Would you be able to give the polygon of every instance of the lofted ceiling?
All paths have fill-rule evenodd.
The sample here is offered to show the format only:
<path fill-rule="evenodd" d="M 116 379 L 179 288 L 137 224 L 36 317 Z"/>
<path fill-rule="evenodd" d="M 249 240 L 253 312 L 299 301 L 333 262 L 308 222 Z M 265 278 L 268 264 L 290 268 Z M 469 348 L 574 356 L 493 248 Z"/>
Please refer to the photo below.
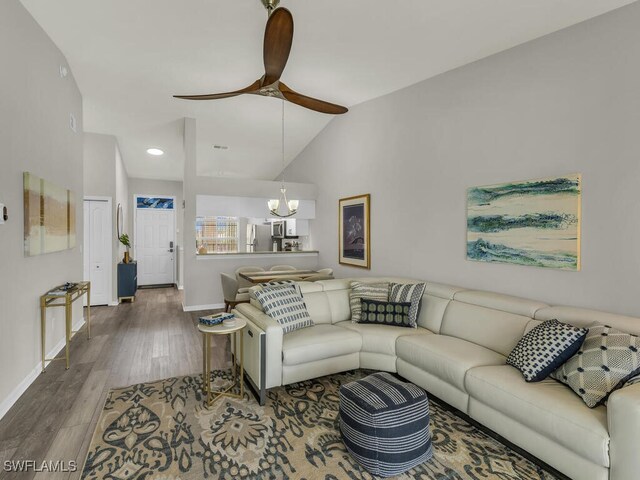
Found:
<path fill-rule="evenodd" d="M 66 56 L 84 98 L 84 131 L 116 135 L 130 177 L 180 180 L 183 174 L 183 116 L 197 118 L 198 172 L 203 175 L 272 179 L 281 171 L 280 100 L 250 95 L 215 101 L 192 102 L 171 98 L 175 94 L 194 94 L 230 91 L 249 85 L 262 74 L 262 41 L 267 15 L 259 0 L 20 0 Z M 281 6 L 291 9 L 295 22 L 294 45 L 282 80 L 299 92 L 350 107 L 630 3 L 636 0 L 408 0 L 396 2 L 386 0 L 282 0 Z M 325 127 L 332 117 L 286 104 L 286 162 L 290 161 Z M 165 150 L 163 157 L 151 157 L 144 151 L 151 146 Z M 214 144 L 228 146 L 228 150 L 213 149 Z"/>

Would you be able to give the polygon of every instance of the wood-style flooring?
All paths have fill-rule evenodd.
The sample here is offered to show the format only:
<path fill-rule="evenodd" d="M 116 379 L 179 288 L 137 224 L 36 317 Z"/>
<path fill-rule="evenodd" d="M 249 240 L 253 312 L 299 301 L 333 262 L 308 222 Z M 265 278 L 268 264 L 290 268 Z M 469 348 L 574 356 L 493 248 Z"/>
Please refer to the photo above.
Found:
<path fill-rule="evenodd" d="M 40 480 L 79 479 L 86 454 L 97 422 L 109 389 L 176 376 L 200 373 L 202 369 L 202 338 L 196 327 L 198 316 L 211 312 L 186 313 L 182 311 L 182 294 L 176 288 L 140 289 L 134 303 L 125 303 L 115 307 L 92 307 L 92 340 L 86 340 L 85 326 L 71 341 L 71 368 L 65 371 L 64 361 L 51 362 L 44 373 L 39 376 L 0 422 L 0 479 L 36 479 Z M 7 473 L 2 468 L 5 460 L 64 461 L 77 461 L 78 471 L 74 473 Z M 213 369 L 227 366 L 228 348 L 225 337 L 214 337 L 212 357 Z"/>

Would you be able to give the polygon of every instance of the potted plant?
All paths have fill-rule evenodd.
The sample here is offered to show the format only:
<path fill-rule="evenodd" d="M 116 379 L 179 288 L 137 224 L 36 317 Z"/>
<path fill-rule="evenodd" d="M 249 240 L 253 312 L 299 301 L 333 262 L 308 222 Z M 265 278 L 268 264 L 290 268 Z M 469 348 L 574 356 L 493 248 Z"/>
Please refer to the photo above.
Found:
<path fill-rule="evenodd" d="M 123 263 L 127 264 L 130 263 L 130 253 L 129 251 L 131 246 L 130 241 L 128 234 L 124 233 L 118 237 L 118 238 L 121 244 L 122 243 L 126 248 L 126 249 L 124 253 Z"/>

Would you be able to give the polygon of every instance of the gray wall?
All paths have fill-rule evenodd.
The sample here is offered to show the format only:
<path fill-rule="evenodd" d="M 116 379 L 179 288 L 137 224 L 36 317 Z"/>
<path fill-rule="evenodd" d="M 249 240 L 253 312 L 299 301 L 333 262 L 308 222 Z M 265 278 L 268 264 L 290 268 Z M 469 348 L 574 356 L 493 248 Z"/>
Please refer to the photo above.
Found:
<path fill-rule="evenodd" d="M 68 65 L 62 54 L 17 0 L 3 0 L 0 4 L 0 57 L 2 61 L 0 83 L 0 201 L 8 206 L 10 219 L 0 230 L 0 417 L 39 372 L 40 336 L 39 296 L 51 288 L 64 282 L 81 280 L 83 274 L 81 248 L 83 237 L 82 204 L 83 187 L 82 138 L 82 98 L 71 72 L 65 79 L 59 76 L 59 65 Z M 23 176 L 25 170 L 72 190 L 76 194 L 77 247 L 71 250 L 27 258 L 23 255 Z M 47 327 L 47 350 L 50 351 L 64 339 L 64 309 L 49 309 Z M 82 321 L 82 306 L 78 301 L 73 312 L 75 321 Z M 71 113 L 77 118 L 77 134 L 69 129 L 69 117 Z"/>
<path fill-rule="evenodd" d="M 122 207 L 122 226 L 128 225 L 130 215 L 129 213 L 131 200 L 130 197 L 129 182 L 127 172 L 118 144 L 116 142 L 115 161 L 115 196 L 116 222 L 117 220 L 117 206 L 119 203 Z M 116 240 L 116 255 L 115 259 L 117 263 L 123 258 L 126 247 Z M 114 223 L 115 238 L 117 239 L 117 223 Z M 117 294 L 117 275 L 116 276 L 116 296 Z M 117 265 L 115 272 L 117 273 Z"/>
<path fill-rule="evenodd" d="M 164 195 L 176 197 L 176 236 L 177 240 L 176 261 L 176 265 L 177 275 L 176 282 L 178 286 L 182 286 L 183 280 L 183 267 L 182 263 L 183 239 L 183 215 L 184 209 L 182 208 L 183 200 L 183 182 L 177 181 L 154 180 L 137 178 L 129 178 L 128 182 L 130 195 L 129 202 L 127 229 L 126 230 L 134 243 L 135 241 L 135 232 L 133 226 L 133 220 L 135 204 L 133 202 L 133 196 L 138 194 L 145 195 Z"/>
<path fill-rule="evenodd" d="M 84 136 L 83 158 L 84 168 L 84 196 L 92 196 L 109 197 L 112 201 L 112 301 L 117 302 L 117 264 L 122 260 L 125 247 L 121 245 L 117 238 L 117 206 L 119 202 L 123 206 L 124 219 L 123 225 L 127 225 L 129 198 L 128 175 L 119 148 L 116 136 L 86 132 Z"/>
<path fill-rule="evenodd" d="M 347 115 L 335 118 L 288 168 L 287 179 L 318 184 L 317 217 L 312 226 L 313 243 L 320 251 L 320 264 L 334 267 L 338 276 L 362 275 L 362 270 L 337 265 L 337 199 L 366 192 L 372 194 L 372 274 L 401 275 L 518 295 L 554 303 L 571 304 L 640 316 L 638 293 L 640 270 L 640 197 L 637 190 L 640 179 L 640 2 L 616 11 L 490 57 L 354 108 Z M 574 173 L 583 173 L 582 272 L 572 272 L 466 261 L 465 189 L 470 186 Z"/>

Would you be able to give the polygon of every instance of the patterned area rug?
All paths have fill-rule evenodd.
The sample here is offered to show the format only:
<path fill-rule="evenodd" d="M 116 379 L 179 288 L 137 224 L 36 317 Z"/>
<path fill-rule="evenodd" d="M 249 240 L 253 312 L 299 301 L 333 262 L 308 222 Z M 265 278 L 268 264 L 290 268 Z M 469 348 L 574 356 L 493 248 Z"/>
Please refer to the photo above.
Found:
<path fill-rule="evenodd" d="M 220 399 L 210 409 L 204 408 L 200 375 L 172 378 L 110 391 L 91 443 L 83 473 L 83 479 L 146 480 L 237 479 L 362 480 L 374 478 L 356 464 L 344 447 L 338 428 L 338 389 L 341 384 L 363 377 L 370 372 L 357 371 L 320 378 L 269 391 L 267 404 L 262 408 L 250 395 L 244 400 Z M 551 475 L 432 400 L 430 404 L 434 457 L 396 479 L 554 479 Z M 214 388 L 229 380 L 226 374 L 216 373 Z"/>

